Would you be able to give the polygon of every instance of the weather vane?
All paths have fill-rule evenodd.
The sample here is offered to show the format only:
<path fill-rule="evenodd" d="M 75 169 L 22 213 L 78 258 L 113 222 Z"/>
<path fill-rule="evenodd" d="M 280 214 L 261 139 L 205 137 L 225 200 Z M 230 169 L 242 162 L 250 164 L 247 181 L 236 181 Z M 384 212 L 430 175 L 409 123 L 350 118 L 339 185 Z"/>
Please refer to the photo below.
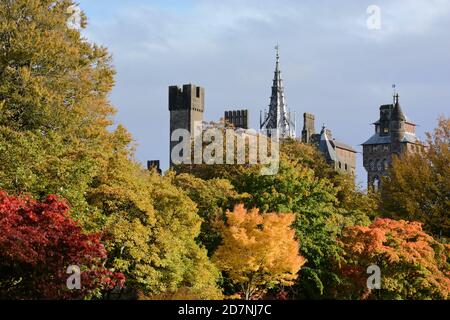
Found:
<path fill-rule="evenodd" d="M 394 103 L 395 105 L 396 97 L 398 101 L 398 94 L 396 88 L 396 84 L 393 84 L 392 87 L 393 91 Z"/>

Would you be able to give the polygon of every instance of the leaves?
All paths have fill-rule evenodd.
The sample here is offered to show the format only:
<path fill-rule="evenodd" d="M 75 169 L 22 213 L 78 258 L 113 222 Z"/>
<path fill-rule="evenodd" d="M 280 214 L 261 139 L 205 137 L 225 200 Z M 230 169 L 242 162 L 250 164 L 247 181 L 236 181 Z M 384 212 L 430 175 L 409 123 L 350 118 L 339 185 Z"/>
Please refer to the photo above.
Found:
<path fill-rule="evenodd" d="M 341 271 L 347 279 L 347 292 L 350 298 L 387 299 L 448 299 L 450 292 L 450 269 L 447 261 L 450 257 L 450 246 L 440 243 L 424 232 L 421 223 L 415 222 L 398 221 L 378 218 L 368 227 L 359 226 L 346 228 L 340 240 L 345 252 L 346 263 L 341 266 Z M 378 292 L 373 292 L 366 287 L 365 279 L 367 278 L 366 269 L 370 264 L 377 264 L 381 269 L 382 289 Z"/>
<path fill-rule="evenodd" d="M 223 242 L 214 255 L 213 259 L 222 271 L 226 272 L 234 283 L 242 285 L 246 299 L 252 299 L 261 289 L 272 288 L 276 285 L 291 286 L 297 277 L 297 273 L 305 262 L 304 258 L 299 255 L 299 246 L 295 238 L 295 231 L 290 228 L 295 216 L 291 214 L 267 214 L 261 215 L 257 209 L 247 212 L 242 205 L 235 207 L 234 212 L 227 212 L 227 223 L 222 225 Z"/>
<path fill-rule="evenodd" d="M 426 230 L 438 237 L 450 238 L 450 182 L 448 178 L 450 174 L 450 119 L 442 117 L 433 134 L 428 134 L 428 141 L 424 150 L 406 154 L 394 159 L 388 175 L 383 181 L 383 186 L 381 196 L 381 207 L 384 217 L 422 222 Z"/>
<path fill-rule="evenodd" d="M 81 299 L 94 294 L 100 290 L 111 289 L 117 285 L 124 286 L 124 278 L 122 274 L 113 272 L 104 268 L 102 263 L 106 256 L 106 251 L 100 240 L 100 234 L 85 234 L 80 226 L 69 217 L 67 204 L 54 196 L 48 196 L 44 203 L 40 203 L 28 198 L 9 197 L 6 193 L 0 191 L 0 298 L 30 299 Z M 66 286 L 67 275 L 65 270 L 72 265 L 80 267 L 82 271 L 81 278 L 82 289 L 69 291 Z"/>
<path fill-rule="evenodd" d="M 111 58 L 106 48 L 88 42 L 77 29 L 68 27 L 68 19 L 74 2 L 70 0 L 17 0 L 19 1 L 0 1 L 0 188 L 14 195 L 28 194 L 43 202 L 50 193 L 65 198 L 72 208 L 70 215 L 85 231 L 105 233 L 106 265 L 126 274 L 128 289 L 147 295 L 164 293 L 171 294 L 183 288 L 202 298 L 216 298 L 221 296 L 216 284 L 220 274 L 208 258 L 205 250 L 196 243 L 201 222 L 195 205 L 181 190 L 173 186 L 171 181 L 149 173 L 134 158 L 134 147 L 131 135 L 120 125 L 111 131 L 111 119 L 115 112 L 109 100 L 109 94 L 114 84 L 115 71 L 111 64 Z M 87 25 L 82 13 L 81 29 Z"/>

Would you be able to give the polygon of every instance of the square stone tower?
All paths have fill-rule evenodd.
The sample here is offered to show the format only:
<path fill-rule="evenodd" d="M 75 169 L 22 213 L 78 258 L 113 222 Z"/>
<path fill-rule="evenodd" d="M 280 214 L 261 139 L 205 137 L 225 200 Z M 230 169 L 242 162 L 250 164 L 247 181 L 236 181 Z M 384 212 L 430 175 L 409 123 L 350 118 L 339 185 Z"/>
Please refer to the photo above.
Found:
<path fill-rule="evenodd" d="M 205 107 L 205 91 L 202 87 L 191 84 L 185 84 L 182 88 L 175 86 L 169 86 L 169 100 L 170 122 L 170 135 L 169 139 L 170 143 L 170 153 L 169 157 L 171 167 L 173 163 L 171 156 L 173 147 L 179 142 L 172 142 L 171 139 L 173 132 L 178 129 L 183 129 L 188 130 L 191 134 L 191 138 L 194 133 L 194 129 L 195 123 L 202 123 Z"/>
<path fill-rule="evenodd" d="M 380 119 L 374 123 L 375 128 L 375 132 L 373 136 L 363 144 L 363 155 L 364 167 L 368 174 L 367 180 L 369 189 L 376 190 L 380 189 L 382 176 L 385 176 L 394 156 L 400 156 L 404 153 L 413 152 L 421 148 L 421 144 L 416 135 L 416 125 L 406 117 L 399 102 L 398 94 L 394 96 L 394 103 L 380 106 Z"/>

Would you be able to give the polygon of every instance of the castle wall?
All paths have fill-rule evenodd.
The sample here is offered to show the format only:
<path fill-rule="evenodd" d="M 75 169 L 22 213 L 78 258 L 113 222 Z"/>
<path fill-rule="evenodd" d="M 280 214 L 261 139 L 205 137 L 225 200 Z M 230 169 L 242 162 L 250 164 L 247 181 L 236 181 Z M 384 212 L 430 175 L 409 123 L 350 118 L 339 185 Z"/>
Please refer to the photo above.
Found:
<path fill-rule="evenodd" d="M 355 174 L 356 168 L 356 153 L 353 151 L 336 147 L 336 152 L 338 160 L 337 169 L 338 171 L 347 173 L 351 174 Z"/>

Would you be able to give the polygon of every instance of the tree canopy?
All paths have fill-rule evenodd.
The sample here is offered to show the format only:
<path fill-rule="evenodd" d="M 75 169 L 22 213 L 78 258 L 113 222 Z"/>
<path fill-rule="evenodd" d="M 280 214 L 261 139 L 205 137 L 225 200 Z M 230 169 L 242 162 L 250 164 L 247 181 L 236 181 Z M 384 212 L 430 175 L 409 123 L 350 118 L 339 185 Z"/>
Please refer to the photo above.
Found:
<path fill-rule="evenodd" d="M 102 265 L 107 256 L 107 252 L 101 242 L 101 235 L 97 233 L 93 234 L 86 234 L 79 225 L 70 218 L 67 204 L 53 196 L 49 196 L 43 203 L 27 198 L 10 197 L 5 192 L 0 192 L 0 298 L 31 299 L 80 299 L 90 296 L 100 296 L 103 290 L 110 290 L 117 286 L 123 286 L 125 278 L 122 274 L 107 269 Z M 77 266 L 81 272 L 80 277 L 81 286 L 79 290 L 69 290 L 66 279 L 68 278 L 66 271 L 70 266 Z"/>
<path fill-rule="evenodd" d="M 383 181 L 383 186 L 381 194 L 381 204 L 382 214 L 387 217 L 412 221 L 419 221 L 423 223 L 426 230 L 439 237 L 450 238 L 450 152 L 450 119 L 441 117 L 437 127 L 433 133 L 428 133 L 425 148 L 417 152 L 405 154 L 398 158 L 394 158 L 392 165 L 387 176 Z"/>
<path fill-rule="evenodd" d="M 340 238 L 345 252 L 345 263 L 340 266 L 345 280 L 338 293 L 342 299 L 346 293 L 350 299 L 403 299 L 407 300 L 414 299 L 418 300 L 431 299 L 448 299 L 450 292 L 449 266 L 448 261 L 450 257 L 450 246 L 440 243 L 424 232 L 420 223 L 378 218 L 368 227 L 355 226 L 346 228 Z M 367 276 L 366 270 L 371 265 L 377 265 L 381 271 L 381 289 L 376 291 L 369 289 L 366 284 Z"/>
<path fill-rule="evenodd" d="M 226 212 L 227 222 L 222 224 L 223 242 L 214 254 L 213 259 L 221 270 L 227 273 L 233 282 L 240 285 L 246 300 L 251 299 L 261 294 L 261 290 L 269 289 L 277 285 L 292 286 L 299 270 L 305 262 L 304 258 L 299 255 L 299 245 L 295 239 L 295 231 L 290 228 L 295 218 L 293 214 L 276 214 L 272 213 L 260 214 L 257 209 L 247 212 L 243 205 L 239 205 L 231 212 Z"/>

